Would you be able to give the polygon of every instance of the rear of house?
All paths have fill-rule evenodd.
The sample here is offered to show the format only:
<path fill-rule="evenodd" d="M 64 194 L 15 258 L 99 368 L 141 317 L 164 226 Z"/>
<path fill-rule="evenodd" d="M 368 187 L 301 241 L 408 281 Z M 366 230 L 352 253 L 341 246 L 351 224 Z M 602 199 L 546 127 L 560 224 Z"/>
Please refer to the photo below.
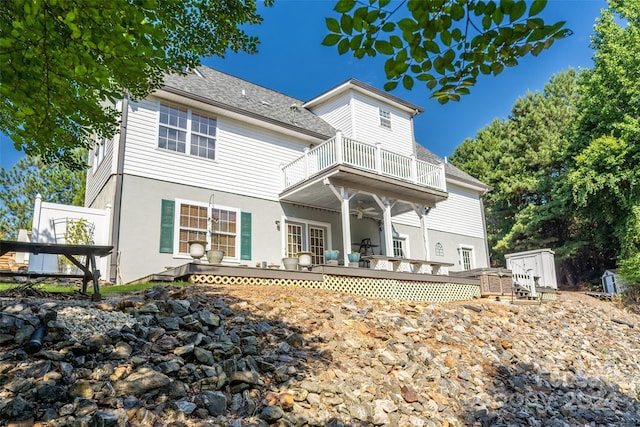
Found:
<path fill-rule="evenodd" d="M 281 258 L 302 251 L 311 251 L 313 264 L 324 264 L 324 250 L 339 250 L 342 261 L 367 238 L 375 254 L 439 261 L 454 264 L 451 271 L 489 266 L 482 203 L 487 186 L 445 162 L 414 141 L 413 120 L 422 108 L 352 79 L 306 102 L 205 67 L 201 67 L 184 76 L 168 76 L 164 87 L 146 99 L 134 102 L 125 98 L 116 105 L 123 113 L 121 132 L 112 140 L 98 141 L 91 157 L 92 165 L 87 177 L 86 206 L 96 208 L 113 207 L 109 241 L 115 248 L 104 278 L 124 283 L 189 262 L 188 240 L 207 239 L 209 248 L 225 250 L 224 265 L 280 264 Z"/>

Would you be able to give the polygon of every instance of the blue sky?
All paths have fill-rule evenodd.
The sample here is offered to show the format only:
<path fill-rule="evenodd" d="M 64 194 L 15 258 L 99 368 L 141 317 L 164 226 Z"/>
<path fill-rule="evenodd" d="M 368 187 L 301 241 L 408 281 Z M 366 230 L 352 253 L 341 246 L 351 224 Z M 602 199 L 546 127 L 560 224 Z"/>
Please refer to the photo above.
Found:
<path fill-rule="evenodd" d="M 593 52 L 589 43 L 596 17 L 600 15 L 600 9 L 607 7 L 605 0 L 550 0 L 541 17 L 550 22 L 565 20 L 574 33 L 570 38 L 558 42 L 535 58 L 526 58 L 516 67 L 506 69 L 497 77 L 481 76 L 477 85 L 459 102 L 451 102 L 444 106 L 430 98 L 426 88 L 417 83 L 411 92 L 398 87 L 392 94 L 425 108 L 425 112 L 416 117 L 414 123 L 416 140 L 440 156 L 449 156 L 465 138 L 475 136 L 476 132 L 496 118 L 507 118 L 516 99 L 530 91 L 540 91 L 552 75 L 568 68 L 591 68 Z M 347 55 L 339 56 L 335 47 L 322 47 L 321 42 L 327 32 L 323 18 L 336 15 L 331 11 L 335 0 L 276 0 L 272 8 L 260 8 L 264 21 L 260 26 L 250 27 L 248 31 L 261 39 L 260 52 L 255 55 L 229 53 L 225 58 L 208 58 L 203 60 L 203 64 L 305 101 L 347 80 L 352 77 L 382 90 L 385 81 L 383 68 L 383 58 L 366 58 L 359 60 Z M 23 155 L 14 149 L 8 137 L 0 134 L 0 166 L 9 168 Z"/>

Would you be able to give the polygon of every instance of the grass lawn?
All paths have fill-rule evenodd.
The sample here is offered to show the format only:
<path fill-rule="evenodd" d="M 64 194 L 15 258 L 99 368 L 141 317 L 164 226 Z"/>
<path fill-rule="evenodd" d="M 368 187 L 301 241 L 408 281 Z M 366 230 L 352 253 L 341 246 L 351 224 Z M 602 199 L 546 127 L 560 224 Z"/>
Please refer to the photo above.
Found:
<path fill-rule="evenodd" d="M 161 285 L 161 283 L 155 283 L 148 282 L 144 283 L 122 285 L 110 286 L 101 286 L 100 289 L 101 295 L 115 293 L 128 293 L 135 292 Z M 66 292 L 70 293 L 81 288 L 79 285 L 62 285 L 43 282 L 32 286 L 36 289 L 52 293 L 57 292 Z M 0 292 L 24 285 L 23 283 L 10 282 L 12 283 L 0 283 Z M 187 286 L 190 284 L 186 282 L 171 282 L 171 286 Z M 87 293 L 93 293 L 93 287 L 90 283 L 87 289 Z"/>

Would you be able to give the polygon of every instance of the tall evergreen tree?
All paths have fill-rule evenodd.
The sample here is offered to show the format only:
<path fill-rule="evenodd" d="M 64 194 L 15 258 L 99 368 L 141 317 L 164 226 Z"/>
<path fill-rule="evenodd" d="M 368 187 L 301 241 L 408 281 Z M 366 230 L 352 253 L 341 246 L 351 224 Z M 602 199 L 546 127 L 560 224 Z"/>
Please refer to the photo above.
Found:
<path fill-rule="evenodd" d="M 542 93 L 529 93 L 516 101 L 507 120 L 493 122 L 478 133 L 475 139 L 469 139 L 457 148 L 452 157 L 452 162 L 493 187 L 486 199 L 487 231 L 490 245 L 493 250 L 493 265 L 503 265 L 503 257 L 505 253 L 549 247 L 555 248 L 559 262 L 568 262 L 575 254 L 575 247 L 566 244 L 577 236 L 576 219 L 571 210 L 571 193 L 563 183 L 567 153 L 572 126 L 576 119 L 577 87 L 577 72 L 571 69 L 552 77 Z M 565 281 L 574 282 L 575 269 L 565 265 Z"/>
<path fill-rule="evenodd" d="M 569 175 L 569 181 L 581 216 L 590 219 L 592 223 L 591 233 L 592 239 L 600 252 L 608 255 L 614 264 L 616 256 L 631 278 L 632 272 L 640 269 L 640 239 L 637 232 L 640 228 L 640 85 L 640 61 L 640 2 L 624 0 L 609 0 L 610 10 L 604 11 L 595 28 L 592 47 L 596 50 L 593 69 L 586 71 L 580 80 L 580 89 L 583 95 L 578 106 L 580 113 L 579 129 L 570 151 L 575 157 L 575 163 Z"/>

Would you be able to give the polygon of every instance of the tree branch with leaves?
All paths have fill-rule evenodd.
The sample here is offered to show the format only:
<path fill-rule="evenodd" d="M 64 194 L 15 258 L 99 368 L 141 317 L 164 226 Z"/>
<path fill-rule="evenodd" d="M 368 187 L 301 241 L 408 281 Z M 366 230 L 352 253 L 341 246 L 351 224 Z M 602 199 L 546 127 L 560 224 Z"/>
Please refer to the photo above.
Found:
<path fill-rule="evenodd" d="M 3 3 L 0 11 L 0 131 L 10 136 L 16 149 L 51 163 L 60 162 L 79 170 L 86 166 L 72 154 L 76 148 L 91 148 L 95 135 L 111 139 L 117 128 L 120 113 L 112 106 L 127 92 L 133 100 L 143 98 L 160 86 L 166 73 L 180 72 L 199 65 L 201 56 L 224 56 L 227 50 L 256 53 L 258 40 L 244 31 L 245 25 L 258 24 L 263 20 L 257 13 L 255 0 L 108 0 L 65 1 L 43 0 L 11 0 Z M 274 0 L 265 0 L 265 5 L 271 5 Z"/>
<path fill-rule="evenodd" d="M 530 54 L 536 56 L 549 47 L 557 40 L 567 37 L 572 33 L 563 20 L 549 25 L 539 16 L 546 6 L 546 0 L 536 0 L 529 4 L 522 0 L 479 1 L 469 0 L 405 0 L 392 4 L 390 0 L 371 0 L 367 2 L 352 0 L 339 0 L 333 10 L 340 14 L 339 18 L 326 17 L 326 25 L 330 32 L 323 40 L 323 45 L 336 47 L 340 54 L 351 52 L 355 58 L 373 57 L 379 54 L 388 57 L 384 66 L 387 82 L 384 87 L 388 92 L 394 89 L 401 83 L 407 89 L 413 89 L 416 80 L 424 83 L 441 104 L 451 100 L 458 101 L 462 95 L 468 94 L 480 75 L 498 75 L 507 67 L 516 66 L 520 59 Z"/>

